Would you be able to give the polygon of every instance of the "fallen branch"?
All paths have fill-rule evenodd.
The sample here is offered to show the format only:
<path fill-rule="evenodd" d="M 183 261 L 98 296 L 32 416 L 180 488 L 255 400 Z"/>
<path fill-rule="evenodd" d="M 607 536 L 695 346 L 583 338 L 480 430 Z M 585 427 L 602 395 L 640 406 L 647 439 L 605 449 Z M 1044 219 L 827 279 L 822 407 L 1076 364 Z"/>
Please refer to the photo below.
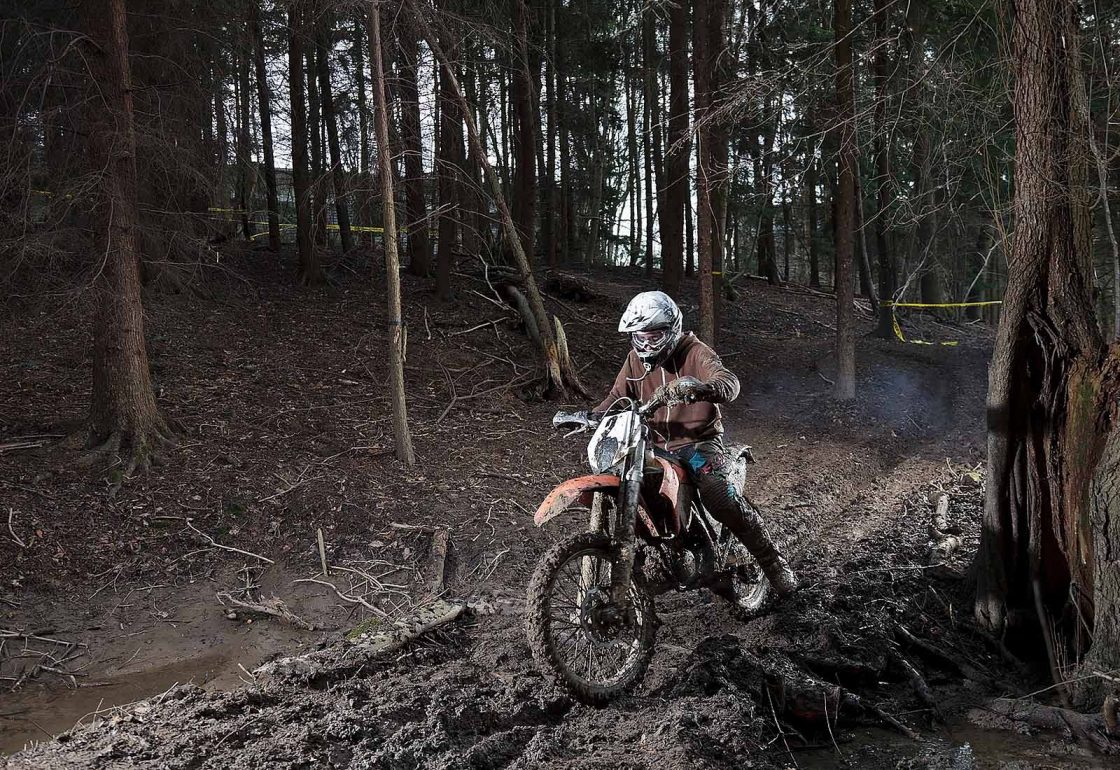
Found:
<path fill-rule="evenodd" d="M 187 527 L 197 534 L 206 539 L 213 547 L 250 557 L 255 558 L 268 564 L 275 564 L 273 560 L 257 554 L 233 547 L 224 545 L 218 543 L 210 536 L 194 527 L 190 518 L 186 518 L 184 521 Z"/>
<path fill-rule="evenodd" d="M 380 658 L 399 650 L 409 643 L 434 629 L 456 620 L 464 612 L 465 604 L 438 601 L 417 611 L 409 618 L 394 622 L 389 629 L 363 634 L 339 646 L 311 652 L 304 655 L 282 658 L 259 667 L 254 673 L 259 675 L 298 679 L 304 681 L 340 678 L 349 675 Z"/>
<path fill-rule="evenodd" d="M 349 603 L 360 605 L 383 618 L 389 618 L 388 614 L 378 607 L 370 603 L 363 598 L 348 595 L 344 593 L 334 584 L 328 581 L 311 578 L 293 580 L 293 584 L 306 583 L 312 583 L 325 586 L 331 588 L 340 599 Z"/>
<path fill-rule="evenodd" d="M 278 618 L 309 631 L 315 631 L 314 626 L 289 610 L 282 600 L 274 596 L 269 599 L 259 602 L 249 602 L 238 599 L 227 592 L 220 592 L 216 594 L 218 601 L 224 606 L 228 603 L 244 610 Z"/>
<path fill-rule="evenodd" d="M 15 533 L 13 526 L 14 509 L 9 507 L 9 513 L 7 525 L 10 534 L 13 540 L 22 548 L 27 548 L 27 544 Z"/>
<path fill-rule="evenodd" d="M 917 637 L 903 626 L 899 624 L 896 628 L 896 633 L 902 642 L 916 649 L 962 676 L 973 681 L 990 686 L 995 683 L 992 677 L 959 659 L 959 655 L 953 656 L 930 643 Z"/>

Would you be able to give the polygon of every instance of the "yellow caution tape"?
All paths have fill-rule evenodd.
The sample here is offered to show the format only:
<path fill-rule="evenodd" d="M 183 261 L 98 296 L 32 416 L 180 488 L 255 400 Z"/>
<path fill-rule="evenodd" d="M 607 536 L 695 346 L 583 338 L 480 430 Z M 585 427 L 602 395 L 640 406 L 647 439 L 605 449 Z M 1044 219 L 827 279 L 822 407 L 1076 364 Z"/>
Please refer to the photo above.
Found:
<path fill-rule="evenodd" d="M 982 307 L 1000 305 L 1003 301 L 985 301 L 954 303 L 911 303 L 891 302 L 887 301 L 882 304 L 891 308 L 891 317 L 893 330 L 899 341 L 923 345 L 958 346 L 960 342 L 955 340 L 936 342 L 914 339 L 907 340 L 903 334 L 896 315 L 895 309 L 900 307 L 905 308 L 943 308 L 966 307 Z"/>
<path fill-rule="evenodd" d="M 887 306 L 893 307 L 916 308 L 944 308 L 989 306 L 1002 304 L 1002 301 L 984 301 L 953 303 L 912 303 L 888 302 L 881 303 Z"/>

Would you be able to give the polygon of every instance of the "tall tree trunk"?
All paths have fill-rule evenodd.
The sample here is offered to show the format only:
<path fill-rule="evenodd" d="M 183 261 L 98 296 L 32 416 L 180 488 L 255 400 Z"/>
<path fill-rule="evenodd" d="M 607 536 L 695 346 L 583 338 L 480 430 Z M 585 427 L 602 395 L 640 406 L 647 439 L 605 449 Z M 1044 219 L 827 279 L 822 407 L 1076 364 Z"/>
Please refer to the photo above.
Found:
<path fill-rule="evenodd" d="M 837 366 L 836 397 L 842 401 L 855 398 L 854 301 L 852 274 L 856 220 L 855 201 L 858 166 L 858 150 L 856 146 L 853 83 L 851 0 L 834 0 L 834 31 L 835 37 L 837 118 L 840 122 L 839 139 L 840 148 L 836 229 L 836 266 L 835 289 L 837 301 L 837 327 L 836 344 Z"/>
<path fill-rule="evenodd" d="M 260 24 L 260 12 L 258 0 L 251 0 L 249 7 L 249 27 L 254 49 L 255 70 L 264 160 L 264 172 L 267 194 L 269 246 L 272 251 L 280 251 L 280 241 L 279 208 L 271 123 L 271 98 L 265 61 L 263 36 Z"/>
<path fill-rule="evenodd" d="M 1078 55 L 1077 9 L 1073 0 L 1023 0 L 1017 4 L 1013 32 L 1015 141 L 1014 238 L 1008 264 L 1008 282 L 989 374 L 987 467 L 984 516 L 977 566 L 976 617 L 982 625 L 1017 641 L 1044 638 L 1054 678 L 1065 676 L 1056 663 L 1082 653 L 1092 633 L 1092 650 L 1113 664 L 1120 647 L 1120 591 L 1115 578 L 1120 542 L 1115 525 L 1115 478 L 1107 479 L 1115 460 L 1117 395 L 1120 391 L 1120 350 L 1108 357 L 1092 305 L 1089 276 L 1075 217 L 1076 158 L 1071 157 L 1073 99 L 1069 57 Z M 1106 448 L 1108 430 L 1114 437 Z M 1026 620 L 1037 612 L 1035 624 Z"/>
<path fill-rule="evenodd" d="M 806 233 L 805 237 L 809 258 L 809 285 L 813 288 L 820 288 L 819 233 L 817 194 L 818 174 L 818 160 L 810 156 L 805 178 L 806 218 L 805 223 Z"/>
<path fill-rule="evenodd" d="M 782 280 L 778 270 L 776 258 L 776 245 L 774 233 L 774 147 L 778 126 L 778 111 L 765 101 L 762 106 L 765 116 L 765 125 L 763 141 L 757 153 L 756 172 L 757 185 L 762 208 L 759 218 L 759 230 L 757 244 L 759 274 L 766 276 L 770 285 L 782 285 Z"/>
<path fill-rule="evenodd" d="M 352 52 L 357 93 L 357 109 L 359 121 L 359 161 L 358 165 L 360 188 L 357 192 L 357 221 L 362 226 L 370 228 L 373 224 L 372 210 L 374 200 L 371 176 L 369 110 L 367 96 L 363 25 L 359 17 L 354 17 L 353 22 L 353 35 Z M 366 237 L 358 239 L 372 246 L 373 242 L 372 233 L 366 231 Z"/>
<path fill-rule="evenodd" d="M 351 251 L 354 245 L 350 223 L 347 196 L 346 173 L 342 163 L 338 126 L 334 105 L 333 89 L 330 76 L 330 53 L 332 49 L 333 18 L 329 12 L 324 11 L 317 30 L 317 67 L 322 117 L 327 133 L 336 216 L 339 229 L 341 246 L 344 253 Z"/>
<path fill-rule="evenodd" d="M 654 205 L 656 204 L 659 223 L 662 218 L 661 213 L 666 206 L 664 188 L 664 157 L 661 120 L 661 104 L 658 91 L 659 56 L 657 50 L 656 23 L 660 13 L 651 6 L 644 14 L 643 21 L 644 98 L 650 121 L 645 139 L 647 163 L 646 170 L 646 258 L 648 264 L 653 265 L 653 253 Z M 664 284 L 666 265 L 662 249 L 662 280 Z M 679 281 L 679 260 L 676 266 Z"/>
<path fill-rule="evenodd" d="M 237 87 L 238 123 L 237 146 L 236 150 L 238 171 L 238 198 L 243 234 L 247 241 L 253 238 L 252 212 L 253 190 L 255 186 L 255 171 L 252 166 L 251 153 L 252 148 L 251 131 L 251 115 L 250 76 L 251 46 L 242 45 L 237 57 L 237 70 L 238 74 Z"/>
<path fill-rule="evenodd" d="M 322 141 L 320 98 L 317 78 L 316 45 L 312 44 L 306 48 L 306 81 L 309 109 L 309 146 L 311 162 L 311 192 L 314 240 L 316 245 L 323 246 L 327 244 L 326 212 L 323 173 L 325 163 Z M 309 33 L 314 28 L 312 17 L 317 12 L 314 4 L 304 9 L 305 28 Z"/>
<path fill-rule="evenodd" d="M 713 12 L 714 0 L 697 0 L 693 5 L 694 120 L 697 127 L 697 203 L 696 226 L 699 278 L 699 337 L 710 345 L 715 345 L 715 308 L 712 273 L 714 268 L 714 187 L 716 182 L 712 165 L 712 150 L 713 134 L 710 122 L 706 120 L 712 98 L 710 57 L 711 41 L 708 35 L 709 17 Z"/>
<path fill-rule="evenodd" d="M 394 175 L 389 148 L 389 118 L 385 71 L 382 53 L 382 38 L 380 24 L 380 0 L 372 0 L 370 11 L 370 30 L 371 60 L 377 109 L 377 134 L 379 173 L 381 184 L 387 289 L 390 384 L 390 396 L 396 458 L 409 467 L 416 462 L 409 429 L 404 381 L 405 336 L 400 289 L 400 271 L 398 253 L 398 235 L 395 213 Z"/>
<path fill-rule="evenodd" d="M 888 231 L 889 188 L 892 183 L 889 136 L 886 121 L 889 97 L 887 41 L 888 0 L 874 0 L 874 17 L 875 50 L 873 61 L 873 82 L 875 90 L 875 104 L 873 112 L 874 128 L 874 147 L 876 167 L 876 193 L 877 211 L 875 221 L 875 235 L 878 261 L 878 292 L 881 300 L 878 310 L 878 324 L 876 332 L 879 337 L 889 339 L 893 333 L 893 311 L 889 303 L 895 301 L 894 263 Z"/>
<path fill-rule="evenodd" d="M 685 260 L 685 220 L 691 221 L 689 158 L 691 154 L 689 137 L 688 40 L 688 25 L 687 6 L 683 3 L 669 4 L 669 37 L 668 42 L 669 64 L 669 92 L 668 129 L 665 153 L 664 205 L 659 213 L 663 277 L 662 288 L 671 295 L 676 294 L 680 289 Z M 689 263 L 693 258 L 692 242 L 689 236 L 687 251 Z"/>
<path fill-rule="evenodd" d="M 438 227 L 436 289 L 439 297 L 446 299 L 451 296 L 451 278 L 455 252 L 458 246 L 457 209 L 458 177 L 462 163 L 462 121 L 448 74 L 444 69 L 438 69 L 437 76 L 439 95 L 438 152 L 440 160 L 437 177 L 440 213 Z M 441 44 L 453 61 L 458 59 L 457 45 L 452 42 L 453 36 L 444 27 L 441 31 Z"/>
<path fill-rule="evenodd" d="M 289 47 L 288 56 L 291 125 L 292 132 L 293 183 L 296 213 L 296 233 L 300 283 L 314 287 L 324 282 L 314 238 L 312 201 L 309 180 L 308 145 L 309 140 L 305 100 L 304 45 L 305 28 L 302 4 L 297 0 L 288 4 Z"/>
<path fill-rule="evenodd" d="M 129 48 L 124 0 L 83 0 L 79 6 L 79 17 L 85 32 L 83 47 L 90 80 L 86 110 L 86 155 L 91 171 L 99 175 L 90 220 L 94 234 L 94 251 L 101 263 L 94 280 L 95 311 L 92 392 L 87 426 L 89 446 L 111 454 L 128 453 L 127 475 L 150 464 L 151 453 L 172 436 L 158 409 L 151 380 L 144 333 L 138 240 L 139 213 L 132 83 L 128 58 Z"/>
<path fill-rule="evenodd" d="M 558 342 L 557 335 L 545 309 L 528 256 L 521 247 L 521 240 L 508 205 L 502 194 L 501 183 L 486 155 L 482 152 L 478 130 L 451 63 L 442 50 L 425 16 L 430 7 L 419 8 L 416 0 L 406 0 L 420 31 L 439 63 L 448 73 L 456 100 L 464 117 L 468 139 L 481 163 L 483 172 L 497 208 L 507 245 L 514 257 L 521 283 L 525 290 L 530 310 L 541 340 L 542 352 L 547 374 L 548 395 L 562 397 L 569 388 L 585 398 L 588 393 L 579 381 L 578 372 L 562 344 Z M 555 329 L 560 329 L 558 321 Z"/>
<path fill-rule="evenodd" d="M 227 187 L 227 169 L 229 158 L 229 133 L 226 106 L 227 93 L 224 74 L 215 62 L 214 69 L 214 91 L 213 95 L 216 129 L 216 184 L 220 194 L 216 205 L 221 208 L 227 208 L 231 202 Z"/>
<path fill-rule="evenodd" d="M 513 16 L 515 40 L 517 46 L 511 96 L 516 110 L 516 129 L 513 133 L 513 151 L 516 158 L 513 205 L 513 216 L 521 237 L 521 246 L 527 257 L 532 261 L 535 245 L 535 227 L 537 194 L 536 155 L 537 133 L 535 129 L 538 118 L 533 109 L 534 93 L 538 86 L 539 72 L 532 71 L 529 49 L 528 12 L 525 0 L 513 0 Z"/>
<path fill-rule="evenodd" d="M 431 272 L 431 247 L 428 235 L 427 208 L 425 196 L 425 181 L 423 165 L 423 151 L 418 84 L 419 52 L 417 33 L 410 23 L 401 21 L 397 24 L 400 60 L 401 131 L 404 155 L 406 206 L 406 227 L 408 231 L 409 272 L 418 276 L 429 276 Z"/>
<path fill-rule="evenodd" d="M 627 71 L 624 76 L 626 103 L 627 135 L 627 165 L 628 175 L 626 196 L 629 212 L 629 243 L 627 264 L 632 267 L 637 264 L 642 242 L 640 231 L 641 226 L 639 210 L 641 205 L 639 164 L 642 162 L 639 155 L 637 110 L 639 106 L 633 79 Z M 643 103 L 643 130 L 648 118 Z"/>
<path fill-rule="evenodd" d="M 545 187 L 544 194 L 547 202 L 542 213 L 542 234 L 547 252 L 547 265 L 552 266 L 557 263 L 558 249 L 557 216 L 560 196 L 556 178 L 557 164 L 557 127 L 556 66 L 557 46 L 556 7 L 560 0 L 547 0 L 546 44 L 548 53 L 545 66 L 547 132 L 546 133 L 546 156 Z"/>

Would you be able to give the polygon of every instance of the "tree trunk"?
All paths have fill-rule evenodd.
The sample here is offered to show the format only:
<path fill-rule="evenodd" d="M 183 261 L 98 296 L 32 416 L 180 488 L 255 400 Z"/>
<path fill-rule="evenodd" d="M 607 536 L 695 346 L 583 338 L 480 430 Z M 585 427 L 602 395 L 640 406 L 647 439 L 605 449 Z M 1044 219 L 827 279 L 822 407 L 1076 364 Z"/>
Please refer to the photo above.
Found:
<path fill-rule="evenodd" d="M 1008 264 L 1008 282 L 989 374 L 988 417 L 988 456 L 983 527 L 977 561 L 976 617 L 983 626 L 1026 645 L 1043 634 L 1054 677 L 1064 677 L 1056 663 L 1082 654 L 1093 631 L 1093 648 L 1106 659 L 1120 646 L 1115 620 L 1120 601 L 1115 588 L 1115 555 L 1120 548 L 1109 514 L 1113 502 L 1108 475 L 1113 453 L 1102 463 L 1108 432 L 1116 423 L 1116 397 L 1120 389 L 1120 353 L 1106 360 L 1104 344 L 1092 305 L 1082 241 L 1077 237 L 1073 183 L 1071 84 L 1068 57 L 1077 55 L 1077 5 L 1071 0 L 1024 0 L 1017 5 L 1013 31 L 1015 143 L 1014 238 Z M 1113 575 L 1094 586 L 1102 571 Z M 1095 616 L 1103 621 L 1097 629 L 1091 627 Z"/>
<path fill-rule="evenodd" d="M 311 172 L 310 184 L 311 192 L 314 240 L 316 245 L 325 246 L 327 242 L 326 213 L 323 178 L 324 156 L 322 143 L 320 99 L 317 81 L 316 47 L 313 43 L 306 50 L 306 81 L 309 109 L 309 144 Z M 310 31 L 314 28 L 312 19 L 307 18 L 316 12 L 316 8 L 313 4 L 304 11 L 305 30 Z"/>
<path fill-rule="evenodd" d="M 558 346 L 556 334 L 545 309 L 528 257 L 521 247 L 521 239 L 501 189 L 500 181 L 481 146 L 478 130 L 451 63 L 442 50 L 424 14 L 430 7 L 420 8 L 414 0 L 408 0 L 407 4 L 420 31 L 441 66 L 447 71 L 456 100 L 465 119 L 468 140 L 481 163 L 483 172 L 497 208 L 507 244 L 514 257 L 530 306 L 533 318 L 540 332 L 542 351 L 547 373 L 547 395 L 561 398 L 569 387 L 584 398 L 588 394 L 581 383 L 571 358 Z"/>
<path fill-rule="evenodd" d="M 852 275 L 856 214 L 855 208 L 856 178 L 858 171 L 858 150 L 856 145 L 853 82 L 851 0 L 834 0 L 834 31 L 835 37 L 837 117 L 840 122 L 839 139 L 840 150 L 838 188 L 836 207 L 836 266 L 835 287 L 837 306 L 837 325 L 836 344 L 837 366 L 836 397 L 842 401 L 855 398 L 854 301 Z"/>
<path fill-rule="evenodd" d="M 451 295 L 451 275 L 458 243 L 457 210 L 458 175 L 462 162 L 462 121 L 447 72 L 440 68 L 437 75 L 439 94 L 438 153 L 440 160 L 437 177 L 440 213 L 438 227 L 436 289 L 439 298 L 448 299 Z M 441 43 L 452 60 L 458 60 L 458 48 L 452 41 L 453 36 L 444 29 L 441 33 Z"/>
<path fill-rule="evenodd" d="M 668 132 L 665 155 L 664 205 L 659 213 L 663 277 L 662 284 L 666 293 L 673 295 L 679 292 L 685 260 L 684 242 L 686 215 L 691 222 L 689 170 L 691 150 L 689 138 L 688 29 L 687 6 L 683 3 L 669 4 L 669 93 Z M 692 247 L 690 235 L 687 250 L 689 263 L 693 258 Z"/>
<path fill-rule="evenodd" d="M 646 260 L 652 270 L 653 257 L 654 206 L 656 205 L 659 222 L 665 206 L 664 181 L 665 177 L 662 132 L 662 119 L 658 85 L 659 59 L 656 42 L 656 22 L 660 12 L 651 7 L 644 12 L 642 32 L 645 68 L 644 77 L 644 99 L 650 122 L 646 135 L 646 183 L 645 196 Z M 664 250 L 662 247 L 662 281 L 665 282 L 665 267 Z M 679 260 L 675 267 L 679 279 Z"/>
<path fill-rule="evenodd" d="M 546 61 L 546 115 L 547 119 L 545 188 L 544 193 L 547 203 L 542 214 L 542 234 L 547 252 L 547 263 L 550 267 L 557 263 L 558 249 L 557 217 L 559 206 L 559 191 L 556 178 L 557 162 L 557 127 L 556 68 L 557 45 L 556 8 L 559 0 L 547 0 L 547 15 L 546 43 L 548 54 Z"/>
<path fill-rule="evenodd" d="M 406 206 L 406 227 L 408 232 L 409 272 L 414 275 L 428 277 L 431 271 L 431 248 L 428 233 L 427 210 L 424 185 L 423 152 L 418 84 L 419 52 L 417 33 L 410 23 L 398 22 L 396 26 L 398 31 L 400 63 L 401 132 L 404 155 Z"/>
<path fill-rule="evenodd" d="M 238 173 L 238 198 L 243 234 L 246 240 L 251 241 L 254 231 L 252 220 L 252 209 L 253 189 L 255 185 L 255 173 L 252 167 L 251 152 L 251 130 L 250 63 L 250 54 L 247 46 L 243 46 L 237 57 L 237 70 L 238 74 L 237 87 L 238 123 L 237 145 L 236 149 Z"/>
<path fill-rule="evenodd" d="M 414 465 L 415 459 L 409 430 L 404 380 L 405 337 L 400 290 L 400 271 L 398 253 L 398 236 L 395 213 L 394 175 L 389 148 L 389 118 L 380 24 L 380 0 L 372 0 L 370 11 L 370 27 L 371 63 L 375 81 L 374 88 L 377 107 L 377 134 L 379 173 L 381 184 L 387 289 L 390 384 L 390 394 L 396 458 L 407 466 Z"/>
<path fill-rule="evenodd" d="M 249 27 L 254 49 L 255 70 L 264 160 L 264 172 L 267 194 L 269 246 L 272 251 L 279 251 L 280 244 L 279 206 L 278 202 L 276 172 L 274 160 L 271 121 L 271 98 L 265 64 L 264 43 L 260 23 L 260 10 L 257 0 L 251 0 L 249 7 Z"/>
<path fill-rule="evenodd" d="M 128 58 L 129 48 L 124 0 L 83 0 L 78 9 L 86 37 L 83 44 L 90 80 L 86 117 L 86 155 L 91 171 L 100 175 L 90 219 L 95 235 L 94 251 L 100 263 L 94 281 L 95 311 L 91 402 L 87 426 L 89 445 L 109 453 L 128 452 L 127 475 L 150 464 L 151 453 L 172 436 L 158 410 L 149 371 L 141 293 L 136 162 L 136 139 L 133 117 L 133 94 Z"/>
<path fill-rule="evenodd" d="M 359 152 L 358 175 L 360 189 L 356 191 L 357 209 L 356 221 L 363 227 L 372 227 L 374 220 L 372 216 L 374 198 L 372 187 L 370 144 L 369 111 L 367 95 L 363 24 L 359 16 L 353 19 L 353 33 L 352 52 L 357 93 L 357 100 Z M 359 239 L 371 247 L 373 243 L 373 234 L 368 231 Z"/>
<path fill-rule="evenodd" d="M 317 30 L 317 69 L 322 117 L 326 129 L 331 167 L 331 174 L 337 222 L 339 229 L 341 247 L 344 253 L 351 251 L 354 246 L 350 224 L 347 196 L 346 174 L 342 162 L 337 120 L 334 106 L 333 89 L 330 77 L 330 53 L 333 49 L 332 40 L 333 23 L 331 13 L 324 11 Z"/>
<path fill-rule="evenodd" d="M 534 255 L 537 190 L 536 159 L 537 124 L 538 117 L 533 111 L 534 92 L 538 88 L 539 72 L 531 72 L 529 49 L 528 12 L 525 0 L 513 0 L 513 18 L 516 49 L 511 95 L 516 114 L 516 126 L 513 132 L 513 153 L 516 158 L 513 205 L 513 215 L 521 240 L 521 248 L 531 263 Z"/>
<path fill-rule="evenodd" d="M 699 337 L 709 345 L 715 345 L 715 314 L 712 271 L 714 264 L 713 226 L 715 213 L 713 207 L 713 190 L 714 186 L 711 145 L 713 140 L 710 122 L 706 121 L 712 96 L 711 83 L 710 46 L 711 42 L 708 36 L 709 17 L 713 10 L 713 0 L 698 0 L 694 3 L 693 28 L 694 118 L 697 129 L 697 211 L 696 215 L 697 261 L 699 272 Z"/>
<path fill-rule="evenodd" d="M 887 24 L 889 9 L 888 0 L 874 0 L 874 17 L 875 51 L 873 62 L 873 82 L 875 90 L 875 104 L 873 112 L 874 130 L 874 147 L 876 167 L 876 191 L 877 213 L 875 220 L 879 299 L 877 335 L 888 340 L 893 334 L 893 311 L 889 303 L 895 301 L 894 265 L 888 231 L 889 188 L 892 182 L 889 137 L 887 125 L 888 90 Z"/>
<path fill-rule="evenodd" d="M 288 62 L 292 137 L 293 183 L 296 212 L 296 228 L 298 259 L 298 278 L 303 285 L 318 286 L 324 281 L 314 240 L 312 202 L 308 176 L 308 131 L 305 100 L 304 52 L 303 43 L 306 27 L 303 21 L 303 10 L 299 2 L 290 2 L 288 8 L 289 40 Z"/>
<path fill-rule="evenodd" d="M 809 286 L 813 288 L 820 288 L 819 250 L 817 189 L 818 177 L 818 160 L 814 157 L 810 157 L 805 178 L 806 217 L 805 221 L 807 246 L 809 258 Z"/>

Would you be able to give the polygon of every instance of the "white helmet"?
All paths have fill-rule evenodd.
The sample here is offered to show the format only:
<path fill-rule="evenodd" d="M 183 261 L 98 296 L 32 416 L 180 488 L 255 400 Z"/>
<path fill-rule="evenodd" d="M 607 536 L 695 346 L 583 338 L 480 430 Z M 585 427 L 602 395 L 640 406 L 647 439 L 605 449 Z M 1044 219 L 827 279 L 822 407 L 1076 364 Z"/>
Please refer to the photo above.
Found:
<path fill-rule="evenodd" d="M 638 294 L 630 302 L 620 320 L 618 331 L 630 334 L 632 346 L 647 368 L 652 368 L 661 357 L 672 352 L 682 336 L 683 316 L 677 304 L 666 293 L 659 291 L 650 291 Z"/>

